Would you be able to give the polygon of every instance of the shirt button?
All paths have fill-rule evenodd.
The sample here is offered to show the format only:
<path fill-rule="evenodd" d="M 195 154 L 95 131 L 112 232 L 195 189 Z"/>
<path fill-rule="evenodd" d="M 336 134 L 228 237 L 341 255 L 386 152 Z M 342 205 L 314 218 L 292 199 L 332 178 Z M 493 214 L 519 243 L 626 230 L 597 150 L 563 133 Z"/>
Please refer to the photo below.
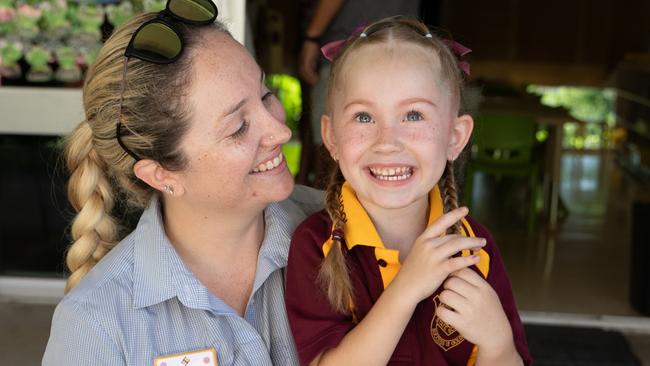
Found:
<path fill-rule="evenodd" d="M 377 262 L 379 266 L 383 267 L 387 267 L 388 263 L 383 259 L 379 259 Z"/>

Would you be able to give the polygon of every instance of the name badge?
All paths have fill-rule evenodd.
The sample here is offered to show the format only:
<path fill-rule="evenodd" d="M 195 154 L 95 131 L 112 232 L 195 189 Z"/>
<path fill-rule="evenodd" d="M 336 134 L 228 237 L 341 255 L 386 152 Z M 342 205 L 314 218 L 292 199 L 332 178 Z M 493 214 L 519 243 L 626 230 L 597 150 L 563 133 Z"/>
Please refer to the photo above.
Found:
<path fill-rule="evenodd" d="M 218 366 L 215 347 L 205 349 L 170 355 L 167 355 L 156 357 L 153 362 L 154 366 Z"/>

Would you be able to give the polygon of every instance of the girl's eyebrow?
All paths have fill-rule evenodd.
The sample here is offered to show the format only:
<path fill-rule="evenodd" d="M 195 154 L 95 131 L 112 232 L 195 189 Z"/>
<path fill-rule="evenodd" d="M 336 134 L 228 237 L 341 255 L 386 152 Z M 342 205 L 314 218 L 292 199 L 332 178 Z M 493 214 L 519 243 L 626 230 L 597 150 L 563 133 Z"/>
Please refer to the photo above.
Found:
<path fill-rule="evenodd" d="M 437 107 L 436 102 L 435 104 L 432 100 L 425 98 L 415 97 L 413 98 L 408 98 L 403 100 L 398 104 L 401 105 L 405 105 L 419 103 L 425 103 L 430 105 L 434 107 Z"/>
<path fill-rule="evenodd" d="M 437 108 L 437 104 L 431 100 L 426 98 L 416 97 L 412 97 L 414 98 L 409 98 L 402 100 L 397 105 L 402 106 L 410 104 L 421 103 L 429 104 L 435 108 Z M 354 105 L 361 105 L 370 107 L 375 105 L 372 101 L 361 99 L 356 99 L 349 102 L 344 106 L 343 111 Z"/>
<path fill-rule="evenodd" d="M 352 106 L 357 104 L 365 106 L 373 106 L 374 104 L 372 101 L 360 99 L 356 99 L 347 103 L 343 108 L 343 110 L 345 110 Z"/>

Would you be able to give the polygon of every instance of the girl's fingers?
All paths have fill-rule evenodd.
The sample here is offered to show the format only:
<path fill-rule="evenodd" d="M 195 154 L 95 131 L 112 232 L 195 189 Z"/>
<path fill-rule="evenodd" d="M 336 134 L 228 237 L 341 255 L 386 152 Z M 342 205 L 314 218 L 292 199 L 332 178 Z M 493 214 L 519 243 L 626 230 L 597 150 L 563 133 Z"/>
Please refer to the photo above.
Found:
<path fill-rule="evenodd" d="M 476 288 L 479 288 L 485 285 L 486 283 L 485 279 L 474 271 L 468 268 L 463 268 L 450 274 L 450 279 L 456 278 L 464 281 L 470 284 Z"/>
<path fill-rule="evenodd" d="M 448 271 L 446 272 L 450 274 L 464 268 L 468 267 L 477 263 L 480 259 L 478 255 L 468 255 L 470 256 L 456 257 L 448 259 L 446 263 Z"/>
<path fill-rule="evenodd" d="M 451 227 L 460 220 L 468 214 L 468 210 L 466 207 L 462 207 L 453 210 L 443 215 L 426 228 L 420 237 L 425 238 L 433 238 L 438 237 L 445 233 L 446 233 L 447 229 Z"/>
<path fill-rule="evenodd" d="M 470 237 L 454 236 L 443 244 L 439 246 L 440 254 L 446 257 L 451 257 L 463 250 L 469 250 L 473 248 L 485 246 L 486 242 L 483 238 Z"/>
<path fill-rule="evenodd" d="M 460 316 L 461 318 L 460 314 L 459 314 L 445 306 L 438 306 L 436 309 L 436 313 L 439 318 L 448 324 L 455 328 L 457 328 L 457 324 L 459 324 Z"/>
<path fill-rule="evenodd" d="M 454 291 L 450 290 L 445 290 L 440 293 L 439 298 L 442 303 L 457 313 L 463 314 L 465 309 L 467 305 L 468 300 L 462 295 Z"/>
<path fill-rule="evenodd" d="M 468 296 L 479 289 L 469 282 L 462 278 L 454 276 L 454 273 L 452 273 L 443 284 L 443 288 L 454 292 L 458 294 L 467 298 L 470 297 Z M 464 268 L 456 272 L 460 272 L 466 269 L 473 272 L 470 268 Z"/>

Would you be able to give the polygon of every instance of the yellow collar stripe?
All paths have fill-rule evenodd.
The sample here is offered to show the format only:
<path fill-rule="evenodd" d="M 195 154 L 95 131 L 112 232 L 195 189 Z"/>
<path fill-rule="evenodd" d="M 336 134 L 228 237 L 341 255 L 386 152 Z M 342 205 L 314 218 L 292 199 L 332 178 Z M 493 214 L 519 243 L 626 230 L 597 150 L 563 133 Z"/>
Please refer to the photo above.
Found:
<path fill-rule="evenodd" d="M 343 206 L 347 221 L 344 228 L 347 248 L 351 249 L 356 245 L 362 245 L 380 248 L 385 248 L 384 244 L 376 230 L 376 229 L 366 211 L 358 199 L 355 192 L 350 186 L 348 182 L 344 182 L 341 191 Z M 436 185 L 429 194 L 430 207 L 428 221 L 428 225 L 439 218 L 443 213 L 443 205 L 439 189 Z"/>

